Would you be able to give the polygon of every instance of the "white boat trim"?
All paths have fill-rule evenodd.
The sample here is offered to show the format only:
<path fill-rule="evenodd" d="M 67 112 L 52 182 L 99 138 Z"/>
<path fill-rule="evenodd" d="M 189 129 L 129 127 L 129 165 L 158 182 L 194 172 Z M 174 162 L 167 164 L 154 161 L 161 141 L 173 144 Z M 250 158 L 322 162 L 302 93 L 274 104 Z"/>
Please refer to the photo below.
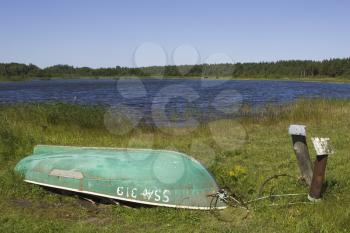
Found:
<path fill-rule="evenodd" d="M 180 208 L 185 209 L 204 210 L 220 209 L 224 209 L 228 207 L 227 206 L 217 207 L 209 208 L 211 207 L 201 207 L 189 206 L 175 205 L 158 203 L 143 201 L 132 199 L 130 199 L 119 197 L 104 194 L 94 193 L 96 192 L 84 191 L 60 186 L 52 185 L 47 184 L 39 182 L 24 179 L 25 182 L 39 185 L 54 188 L 81 193 L 86 194 L 103 197 L 119 200 L 137 203 L 142 204 L 152 205 L 166 207 Z"/>

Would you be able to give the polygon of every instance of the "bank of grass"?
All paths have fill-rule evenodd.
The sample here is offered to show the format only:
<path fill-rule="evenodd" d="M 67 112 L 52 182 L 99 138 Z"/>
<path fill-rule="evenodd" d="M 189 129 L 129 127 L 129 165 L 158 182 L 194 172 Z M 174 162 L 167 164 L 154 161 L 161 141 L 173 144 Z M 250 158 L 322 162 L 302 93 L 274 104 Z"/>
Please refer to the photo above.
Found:
<path fill-rule="evenodd" d="M 337 77 L 325 76 L 308 76 L 304 77 L 294 76 L 273 76 L 259 77 L 255 77 L 251 76 L 253 77 L 240 77 L 236 79 L 239 80 L 266 80 L 285 81 L 291 81 L 310 82 L 318 82 L 337 83 L 349 83 L 350 81 L 350 80 L 349 76 L 341 76 Z M 231 78 L 229 79 L 236 80 L 235 78 Z"/>
<path fill-rule="evenodd" d="M 172 79 L 195 80 L 199 79 L 204 80 L 250 80 L 261 81 L 265 80 L 276 81 L 289 81 L 312 82 L 340 83 L 350 83 L 350 78 L 348 75 L 335 77 L 329 76 L 307 76 L 303 77 L 297 76 L 242 76 L 235 77 L 229 76 L 167 76 L 169 77 L 163 76 L 151 75 L 153 76 L 129 76 L 125 77 L 115 76 L 78 76 L 44 77 L 30 77 L 16 76 L 6 77 L 0 76 L 0 82 L 17 82 L 35 80 L 48 80 L 63 79 L 67 80 L 88 79 L 110 79 L 117 80 L 121 78 L 127 78 L 134 79 L 132 78 L 147 79 L 151 78 L 158 79 Z"/>
<path fill-rule="evenodd" d="M 0 105 L 0 232 L 182 232 L 348 232 L 350 228 L 350 184 L 349 161 L 350 141 L 349 134 L 350 102 L 337 100 L 301 100 L 296 103 L 280 107 L 269 106 L 256 112 L 246 106 L 241 109 L 243 117 L 235 120 L 231 119 L 199 125 L 194 131 L 187 129 L 177 132 L 146 126 L 139 126 L 126 135 L 119 136 L 110 133 L 104 125 L 104 117 L 105 109 L 98 107 L 85 107 L 62 104 L 48 105 Z M 164 208 L 149 208 L 143 207 L 134 209 L 111 205 L 90 205 L 73 196 L 55 194 L 40 187 L 23 183 L 20 176 L 13 171 L 15 164 L 22 158 L 31 153 L 36 144 L 95 146 L 170 148 L 187 153 L 197 158 L 208 162 L 207 157 L 211 156 L 208 165 L 220 184 L 231 190 L 242 199 L 246 201 L 256 199 L 259 187 L 265 179 L 273 175 L 285 173 L 298 177 L 298 170 L 287 130 L 291 123 L 307 124 L 307 136 L 326 136 L 331 138 L 336 153 L 328 159 L 326 191 L 322 202 L 315 204 L 309 204 L 305 195 L 290 198 L 270 199 L 249 203 L 249 212 L 241 208 L 228 208 L 222 211 L 199 211 Z M 307 193 L 309 189 L 295 178 L 281 177 L 273 180 L 266 186 L 264 194 L 299 193 Z M 315 156 L 311 141 L 308 141 L 313 160 Z M 192 145 L 195 140 L 200 149 L 194 150 Z"/>

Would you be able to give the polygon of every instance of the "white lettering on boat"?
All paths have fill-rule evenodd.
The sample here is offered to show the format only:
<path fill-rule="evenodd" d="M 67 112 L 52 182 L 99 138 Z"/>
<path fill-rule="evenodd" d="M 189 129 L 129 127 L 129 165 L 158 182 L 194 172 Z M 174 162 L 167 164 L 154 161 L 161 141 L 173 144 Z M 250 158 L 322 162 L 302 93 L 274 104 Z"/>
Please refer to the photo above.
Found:
<path fill-rule="evenodd" d="M 135 199 L 137 198 L 136 191 L 137 193 L 137 189 L 135 188 L 132 189 L 131 197 Z"/>
<path fill-rule="evenodd" d="M 141 195 L 145 198 L 144 199 L 150 200 L 152 197 L 154 191 L 153 190 L 151 191 L 150 189 L 150 191 L 146 188 L 145 188 Z"/>
<path fill-rule="evenodd" d="M 123 196 L 123 191 L 124 187 L 118 187 L 117 190 L 117 195 L 119 196 Z"/>
<path fill-rule="evenodd" d="M 163 200 L 161 201 L 165 202 L 169 202 L 169 196 L 167 195 L 170 195 L 170 191 L 168 190 L 164 190 L 163 193 Z"/>
<path fill-rule="evenodd" d="M 160 201 L 161 199 L 160 200 L 159 190 L 156 190 L 155 193 L 155 199 L 153 200 L 157 201 Z"/>
<path fill-rule="evenodd" d="M 140 189 L 127 187 L 122 186 L 118 186 L 116 192 L 117 196 L 125 196 L 128 198 L 130 197 L 137 200 L 138 196 L 142 196 L 144 200 L 168 203 L 170 200 L 169 195 L 171 194 L 169 190 L 164 189 L 164 190 L 156 188 L 154 189 L 149 189 L 145 188 L 141 191 L 138 190 Z"/>

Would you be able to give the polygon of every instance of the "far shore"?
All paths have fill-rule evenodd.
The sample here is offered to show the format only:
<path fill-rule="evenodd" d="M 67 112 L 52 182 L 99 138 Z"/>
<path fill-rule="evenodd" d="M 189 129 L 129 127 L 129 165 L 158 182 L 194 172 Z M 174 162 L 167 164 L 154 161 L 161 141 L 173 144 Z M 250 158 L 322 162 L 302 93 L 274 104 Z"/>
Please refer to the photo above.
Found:
<path fill-rule="evenodd" d="M 259 81 L 288 81 L 311 82 L 316 82 L 339 83 L 350 83 L 350 77 L 341 77 L 343 78 L 326 76 L 312 77 L 291 77 L 287 76 L 283 77 L 239 77 L 235 78 L 222 76 L 223 77 L 212 77 L 190 76 L 172 76 L 168 77 L 160 76 L 106 76 L 90 77 L 92 76 L 85 77 L 71 76 L 69 77 L 34 77 L 24 78 L 20 77 L 10 78 L 0 78 L 0 83 L 9 82 L 19 82 L 35 80 L 58 80 L 62 79 L 66 80 L 91 79 L 91 80 L 106 79 L 116 79 L 114 80 L 123 79 L 131 79 L 135 78 L 144 79 L 173 79 L 196 80 L 200 79 L 203 80 L 233 80 L 242 81 L 246 80 Z"/>

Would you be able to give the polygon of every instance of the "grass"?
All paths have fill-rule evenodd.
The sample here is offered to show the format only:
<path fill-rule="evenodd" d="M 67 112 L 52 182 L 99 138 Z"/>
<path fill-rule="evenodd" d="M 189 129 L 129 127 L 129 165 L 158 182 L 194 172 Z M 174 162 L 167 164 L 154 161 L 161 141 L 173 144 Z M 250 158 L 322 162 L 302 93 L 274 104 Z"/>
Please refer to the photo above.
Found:
<path fill-rule="evenodd" d="M 284 76 L 276 77 L 270 76 L 272 77 L 240 77 L 236 79 L 239 80 L 266 80 L 285 81 L 291 81 L 310 82 L 318 82 L 337 83 L 348 83 L 350 80 L 348 76 L 330 77 L 332 76 L 313 76 L 315 77 L 309 76 L 305 77 L 291 76 Z M 234 77 L 233 80 L 236 80 Z"/>
<path fill-rule="evenodd" d="M 227 119 L 200 125 L 195 129 L 182 129 L 178 132 L 147 126 L 139 126 L 125 135 L 116 135 L 107 130 L 104 124 L 105 109 L 98 107 L 85 107 L 62 104 L 0 105 L 0 232 L 155 232 L 336 232 L 348 232 L 350 228 L 350 174 L 348 170 L 350 163 L 348 156 L 350 148 L 350 102 L 337 100 L 301 100 L 296 103 L 280 107 L 269 106 L 256 112 L 245 106 L 241 111 L 245 117 L 238 119 Z M 24 183 L 19 175 L 13 172 L 13 168 L 20 159 L 31 153 L 35 144 L 46 144 L 92 146 L 169 148 L 187 153 L 205 162 L 221 185 L 225 186 L 245 201 L 255 199 L 259 188 L 265 179 L 275 174 L 287 173 L 297 178 L 299 174 L 287 129 L 291 123 L 306 124 L 308 139 L 312 136 L 326 136 L 331 138 L 336 153 L 328 159 L 326 191 L 322 202 L 315 204 L 308 203 L 305 195 L 290 198 L 270 199 L 254 202 L 249 205 L 249 212 L 240 208 L 228 208 L 222 211 L 200 211 L 165 208 L 140 208 L 132 209 L 120 206 L 108 205 L 93 206 L 73 196 L 56 194 L 37 186 Z M 281 177 L 270 182 L 265 189 L 265 194 L 296 193 L 308 193 L 308 187 L 298 182 L 296 178 Z M 316 154 L 308 140 L 312 161 Z M 290 202 L 297 203 L 290 206 Z"/>

